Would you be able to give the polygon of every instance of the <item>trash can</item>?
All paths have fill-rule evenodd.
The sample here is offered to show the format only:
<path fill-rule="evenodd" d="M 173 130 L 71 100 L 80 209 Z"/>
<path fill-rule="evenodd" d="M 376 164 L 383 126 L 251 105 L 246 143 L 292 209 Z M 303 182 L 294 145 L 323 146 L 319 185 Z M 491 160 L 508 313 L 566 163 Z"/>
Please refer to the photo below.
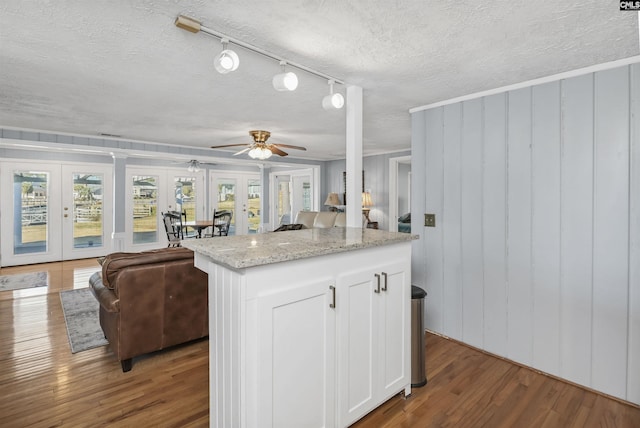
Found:
<path fill-rule="evenodd" d="M 423 387 L 427 382 L 425 370 L 425 348 L 424 335 L 425 331 L 424 326 L 424 299 L 427 294 L 422 288 L 412 285 L 411 290 L 412 294 L 411 311 L 411 387 Z"/>

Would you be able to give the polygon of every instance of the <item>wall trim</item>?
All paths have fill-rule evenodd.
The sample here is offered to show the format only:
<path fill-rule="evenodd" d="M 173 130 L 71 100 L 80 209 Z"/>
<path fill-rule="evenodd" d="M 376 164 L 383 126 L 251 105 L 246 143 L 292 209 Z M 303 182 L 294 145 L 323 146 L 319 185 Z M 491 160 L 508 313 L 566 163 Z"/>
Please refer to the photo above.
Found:
<path fill-rule="evenodd" d="M 416 107 L 410 109 L 409 113 L 413 113 L 460 102 L 515 90 L 569 78 L 619 67 L 636 63 L 640 63 L 640 55 L 635 56 L 618 60 L 577 69 L 527 81 L 462 96 L 451 99 Z"/>

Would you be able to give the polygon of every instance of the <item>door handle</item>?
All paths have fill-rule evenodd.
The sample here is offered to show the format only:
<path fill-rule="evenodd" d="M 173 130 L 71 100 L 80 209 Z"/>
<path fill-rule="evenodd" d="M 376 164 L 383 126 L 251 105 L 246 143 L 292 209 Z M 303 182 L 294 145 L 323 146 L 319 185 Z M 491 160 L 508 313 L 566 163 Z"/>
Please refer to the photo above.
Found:
<path fill-rule="evenodd" d="M 382 291 L 387 291 L 387 285 L 388 277 L 386 272 L 382 272 L 382 276 L 384 277 L 384 287 L 383 285 Z"/>
<path fill-rule="evenodd" d="M 377 273 L 373 275 L 376 277 L 377 281 L 377 287 L 378 288 L 374 289 L 374 293 L 380 293 L 381 286 L 380 281 L 380 274 L 377 274 Z"/>
<path fill-rule="evenodd" d="M 332 284 L 329 288 L 332 292 L 332 303 L 329 304 L 329 307 L 335 309 L 336 305 L 336 293 L 335 288 Z"/>

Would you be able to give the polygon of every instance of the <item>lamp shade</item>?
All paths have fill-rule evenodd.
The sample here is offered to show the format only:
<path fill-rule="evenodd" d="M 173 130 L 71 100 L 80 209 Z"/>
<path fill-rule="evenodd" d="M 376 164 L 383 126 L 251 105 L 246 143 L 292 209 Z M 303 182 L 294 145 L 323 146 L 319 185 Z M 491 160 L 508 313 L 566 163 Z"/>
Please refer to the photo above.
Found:
<path fill-rule="evenodd" d="M 373 206 L 373 202 L 371 196 L 369 192 L 363 192 L 362 195 L 362 207 L 369 207 Z"/>
<path fill-rule="evenodd" d="M 338 196 L 337 193 L 329 193 L 325 202 L 324 205 L 331 206 L 336 206 L 340 205 L 340 201 Z"/>

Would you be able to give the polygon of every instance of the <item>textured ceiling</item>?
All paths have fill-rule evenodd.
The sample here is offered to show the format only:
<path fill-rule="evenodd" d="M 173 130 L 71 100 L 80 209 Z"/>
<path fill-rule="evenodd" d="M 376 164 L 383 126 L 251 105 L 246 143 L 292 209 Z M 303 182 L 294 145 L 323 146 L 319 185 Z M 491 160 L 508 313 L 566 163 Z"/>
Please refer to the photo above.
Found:
<path fill-rule="evenodd" d="M 218 40 L 202 33 L 192 34 L 173 25 L 179 13 L 198 19 L 206 27 L 364 88 L 364 153 L 373 154 L 410 148 L 410 108 L 588 66 L 638 55 L 638 14 L 618 11 L 618 0 L 570 2 L 545 0 L 453 1 L 332 0 L 322 1 L 287 0 L 181 1 L 140 0 L 82 1 L 43 1 L 3 0 L 0 4 L 0 126 L 92 135 L 113 133 L 129 139 L 197 147 L 249 142 L 249 129 L 266 129 L 272 131 L 272 142 L 307 146 L 308 153 L 291 152 L 291 156 L 323 159 L 345 157 L 345 111 L 327 112 L 321 108 L 321 98 L 328 93 L 327 81 L 299 71 L 300 86 L 294 93 L 280 93 L 271 88 L 271 77 L 281 69 L 276 62 L 231 45 L 240 56 L 240 69 L 224 76 L 213 70 L 213 57 L 222 49 Z M 336 89 L 345 94 L 345 88 L 339 84 Z"/>

